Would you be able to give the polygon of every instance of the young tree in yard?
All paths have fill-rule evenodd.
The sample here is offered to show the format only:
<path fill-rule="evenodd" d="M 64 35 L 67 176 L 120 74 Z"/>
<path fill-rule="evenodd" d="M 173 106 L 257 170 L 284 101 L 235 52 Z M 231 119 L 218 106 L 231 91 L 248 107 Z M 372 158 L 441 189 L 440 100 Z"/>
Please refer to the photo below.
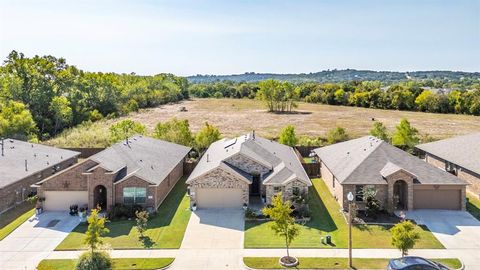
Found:
<path fill-rule="evenodd" d="M 272 207 L 266 207 L 262 209 L 263 215 L 270 217 L 273 221 L 271 228 L 277 235 L 284 238 L 285 240 L 287 254 L 287 258 L 290 259 L 289 250 L 289 246 L 294 239 L 299 235 L 299 230 L 295 223 L 295 219 L 291 216 L 292 210 L 290 201 L 283 201 L 281 193 L 277 193 L 272 199 Z"/>
<path fill-rule="evenodd" d="M 373 126 L 369 133 L 371 135 L 383 140 L 387 142 L 391 141 L 390 140 L 386 127 L 384 126 L 382 122 L 374 122 Z"/>
<path fill-rule="evenodd" d="M 377 192 L 374 188 L 368 187 L 364 187 L 362 190 L 364 202 L 365 202 L 366 210 L 367 215 L 373 218 L 377 218 L 376 217 L 381 208 L 379 200 L 376 198 Z"/>
<path fill-rule="evenodd" d="M 396 146 L 405 150 L 410 150 L 419 142 L 418 131 L 417 129 L 411 126 L 410 122 L 406 119 L 405 118 L 400 121 L 400 124 L 396 126 L 396 132 L 393 134 L 392 139 L 392 144 Z"/>
<path fill-rule="evenodd" d="M 158 123 L 155 128 L 154 135 L 155 138 L 175 143 L 187 146 L 192 146 L 194 140 L 190 129 L 188 120 L 180 120 L 173 118 L 172 120 L 162 123 Z"/>
<path fill-rule="evenodd" d="M 392 245 L 399 249 L 402 253 L 402 257 L 407 255 L 409 249 L 412 249 L 420 238 L 420 234 L 415 230 L 415 226 L 412 222 L 408 221 L 404 221 L 397 224 L 391 229 L 392 237 Z"/>
<path fill-rule="evenodd" d="M 217 127 L 211 125 L 207 122 L 205 122 L 205 126 L 201 129 L 198 132 L 195 137 L 195 142 L 198 149 L 198 150 L 202 150 L 207 148 L 214 142 L 220 139 L 221 135 L 221 134 Z"/>
<path fill-rule="evenodd" d="M 140 239 L 144 238 L 144 232 L 146 231 L 149 215 L 147 211 L 143 210 L 144 211 L 135 211 L 136 219 L 136 228 L 140 235 Z"/>
<path fill-rule="evenodd" d="M 112 125 L 110 128 L 110 140 L 114 143 L 118 142 L 122 140 L 126 140 L 127 138 L 132 136 L 136 134 L 145 134 L 146 130 L 145 126 L 140 123 L 134 121 L 129 119 L 127 119 Z"/>
<path fill-rule="evenodd" d="M 287 125 L 286 127 L 282 129 L 279 140 L 279 143 L 283 144 L 294 147 L 298 141 L 295 133 L 295 127 L 292 125 Z"/>
<path fill-rule="evenodd" d="M 93 254 L 103 242 L 101 238 L 103 235 L 109 232 L 109 229 L 105 228 L 106 219 L 99 216 L 100 209 L 92 209 L 90 216 L 87 218 L 88 226 L 85 238 L 84 243 L 88 245 L 92 253 Z"/>
<path fill-rule="evenodd" d="M 349 139 L 349 137 L 344 128 L 340 127 L 336 127 L 336 128 L 329 131 L 327 135 L 327 142 L 328 144 L 332 144 L 345 141 Z"/>

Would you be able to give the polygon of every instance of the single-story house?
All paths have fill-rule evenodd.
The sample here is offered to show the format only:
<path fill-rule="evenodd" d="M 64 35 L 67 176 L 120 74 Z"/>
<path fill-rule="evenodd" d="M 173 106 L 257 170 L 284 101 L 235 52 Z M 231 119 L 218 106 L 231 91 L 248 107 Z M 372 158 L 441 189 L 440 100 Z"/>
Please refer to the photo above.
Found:
<path fill-rule="evenodd" d="M 410 154 L 395 147 L 380 139 L 370 136 L 351 140 L 320 148 L 314 150 L 320 164 L 320 174 L 333 195 L 344 209 L 348 209 L 347 193 L 352 192 L 355 197 L 355 201 L 359 209 L 365 208 L 363 193 L 364 188 L 371 188 L 377 191 L 376 197 L 387 211 L 392 212 L 396 210 L 433 209 L 465 210 L 466 182 L 427 163 Z"/>
<path fill-rule="evenodd" d="M 253 196 L 264 199 L 259 201 L 270 204 L 273 195 L 282 192 L 284 199 L 288 199 L 295 195 L 307 194 L 311 182 L 293 148 L 276 142 L 256 136 L 254 132 L 232 139 L 222 139 L 212 144 L 205 153 L 187 180 L 190 192 L 191 204 L 195 204 L 200 208 L 236 208 L 249 204 L 249 197 Z"/>
<path fill-rule="evenodd" d="M 469 183 L 467 190 L 480 196 L 480 133 L 477 133 L 451 138 L 419 145 L 415 148 L 419 154 L 426 162 L 435 166 L 443 170 L 453 174 Z"/>
<path fill-rule="evenodd" d="M 1 139 L 0 145 L 0 213 L 4 212 L 17 204 L 22 202 L 30 195 L 36 194 L 36 188 L 30 186 L 31 185 L 56 173 L 76 163 L 77 158 L 80 153 L 76 152 L 18 140 L 10 139 Z"/>
<path fill-rule="evenodd" d="M 45 210 L 68 210 L 70 205 L 87 206 L 91 209 L 98 206 L 107 211 L 117 204 L 125 204 L 130 205 L 137 204 L 146 208 L 157 209 L 177 182 L 183 175 L 183 169 L 184 163 L 191 148 L 169 142 L 141 136 L 135 136 L 116 144 L 96 154 L 64 171 L 37 183 L 39 197 L 45 199 L 43 206 Z"/>

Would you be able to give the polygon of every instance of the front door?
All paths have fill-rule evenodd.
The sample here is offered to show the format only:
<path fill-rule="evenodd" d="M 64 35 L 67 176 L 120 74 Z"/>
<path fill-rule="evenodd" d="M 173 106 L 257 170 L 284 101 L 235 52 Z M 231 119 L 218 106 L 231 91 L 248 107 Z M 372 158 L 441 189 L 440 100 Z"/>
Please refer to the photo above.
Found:
<path fill-rule="evenodd" d="M 250 191 L 250 195 L 260 195 L 260 175 L 253 175 L 251 187 Z"/>

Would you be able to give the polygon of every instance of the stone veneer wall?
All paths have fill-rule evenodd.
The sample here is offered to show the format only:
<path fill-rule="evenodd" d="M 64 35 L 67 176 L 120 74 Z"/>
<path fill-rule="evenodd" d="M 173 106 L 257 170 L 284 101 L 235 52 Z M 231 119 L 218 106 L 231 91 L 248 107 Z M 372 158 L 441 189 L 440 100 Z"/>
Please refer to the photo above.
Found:
<path fill-rule="evenodd" d="M 248 204 L 249 200 L 249 184 L 231 173 L 227 172 L 220 168 L 217 168 L 213 170 L 189 183 L 191 196 L 191 204 L 196 203 L 196 192 L 198 188 L 222 188 L 241 189 L 243 190 L 242 197 L 244 203 Z"/>
<path fill-rule="evenodd" d="M 262 175 L 268 172 L 272 169 L 264 166 L 253 160 L 241 154 L 237 154 L 223 161 L 250 174 L 254 174 L 257 173 L 261 175 Z"/>
<path fill-rule="evenodd" d="M 35 184 L 53 175 L 57 175 L 61 174 L 63 170 L 73 165 L 77 162 L 77 157 L 73 157 L 73 158 L 62 161 L 61 163 L 55 164 L 41 171 L 33 173 L 31 175 L 16 182 L 0 189 L 0 214 L 16 205 L 14 204 L 21 203 L 32 192 L 38 191 L 37 188 L 31 187 L 31 185 Z M 53 168 L 57 166 L 60 166 L 55 173 Z"/>
<path fill-rule="evenodd" d="M 396 181 L 401 180 L 405 181 L 407 184 L 407 209 L 405 210 L 413 210 L 413 177 L 409 174 L 404 171 L 399 171 L 395 173 L 386 178 L 388 185 L 388 199 L 386 207 L 387 211 L 392 212 L 395 210 L 394 199 L 394 185 Z"/>

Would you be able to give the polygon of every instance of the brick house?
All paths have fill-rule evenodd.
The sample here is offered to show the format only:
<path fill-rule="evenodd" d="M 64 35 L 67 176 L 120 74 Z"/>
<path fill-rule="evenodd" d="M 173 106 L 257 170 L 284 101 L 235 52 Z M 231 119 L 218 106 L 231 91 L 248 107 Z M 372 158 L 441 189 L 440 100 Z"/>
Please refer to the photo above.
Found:
<path fill-rule="evenodd" d="M 480 133 L 476 133 L 442 140 L 434 142 L 423 144 L 416 146 L 416 149 L 419 154 L 426 162 L 452 174 L 468 182 L 467 190 L 479 196 L 480 196 Z"/>
<path fill-rule="evenodd" d="M 48 146 L 11 139 L 4 139 L 0 141 L 0 203 L 0 213 L 4 212 L 19 203 L 23 202 L 29 195 L 36 192 L 36 188 L 31 185 L 61 171 L 77 162 L 77 158 L 80 153 Z"/>
<path fill-rule="evenodd" d="M 342 207 L 348 209 L 347 193 L 352 192 L 355 196 L 355 201 L 359 209 L 365 209 L 363 194 L 364 188 L 372 188 L 377 192 L 376 197 L 387 211 L 392 212 L 396 210 L 433 209 L 465 210 L 465 196 L 466 182 L 450 174 L 440 170 L 401 150 L 377 138 L 370 136 L 360 138 L 320 148 L 314 150 L 320 164 L 320 174 L 331 192 Z"/>
<path fill-rule="evenodd" d="M 250 197 L 261 198 L 265 203 L 270 203 L 272 196 L 281 191 L 285 199 L 291 198 L 294 193 L 306 194 L 311 183 L 293 148 L 279 143 L 256 136 L 252 133 L 229 140 L 223 139 L 212 144 L 203 156 L 187 180 L 190 190 L 191 204 L 196 203 L 199 208 L 238 208 L 249 204 Z"/>
<path fill-rule="evenodd" d="M 157 209 L 177 182 L 183 175 L 183 168 L 187 155 L 191 148 L 164 141 L 141 136 L 136 136 L 116 144 L 90 157 L 84 161 L 58 174 L 37 183 L 39 197 L 45 198 L 44 205 L 44 210 L 68 210 L 70 205 L 75 204 L 92 208 L 98 205 L 103 209 L 109 210 L 116 204 L 137 204 L 147 208 Z"/>

